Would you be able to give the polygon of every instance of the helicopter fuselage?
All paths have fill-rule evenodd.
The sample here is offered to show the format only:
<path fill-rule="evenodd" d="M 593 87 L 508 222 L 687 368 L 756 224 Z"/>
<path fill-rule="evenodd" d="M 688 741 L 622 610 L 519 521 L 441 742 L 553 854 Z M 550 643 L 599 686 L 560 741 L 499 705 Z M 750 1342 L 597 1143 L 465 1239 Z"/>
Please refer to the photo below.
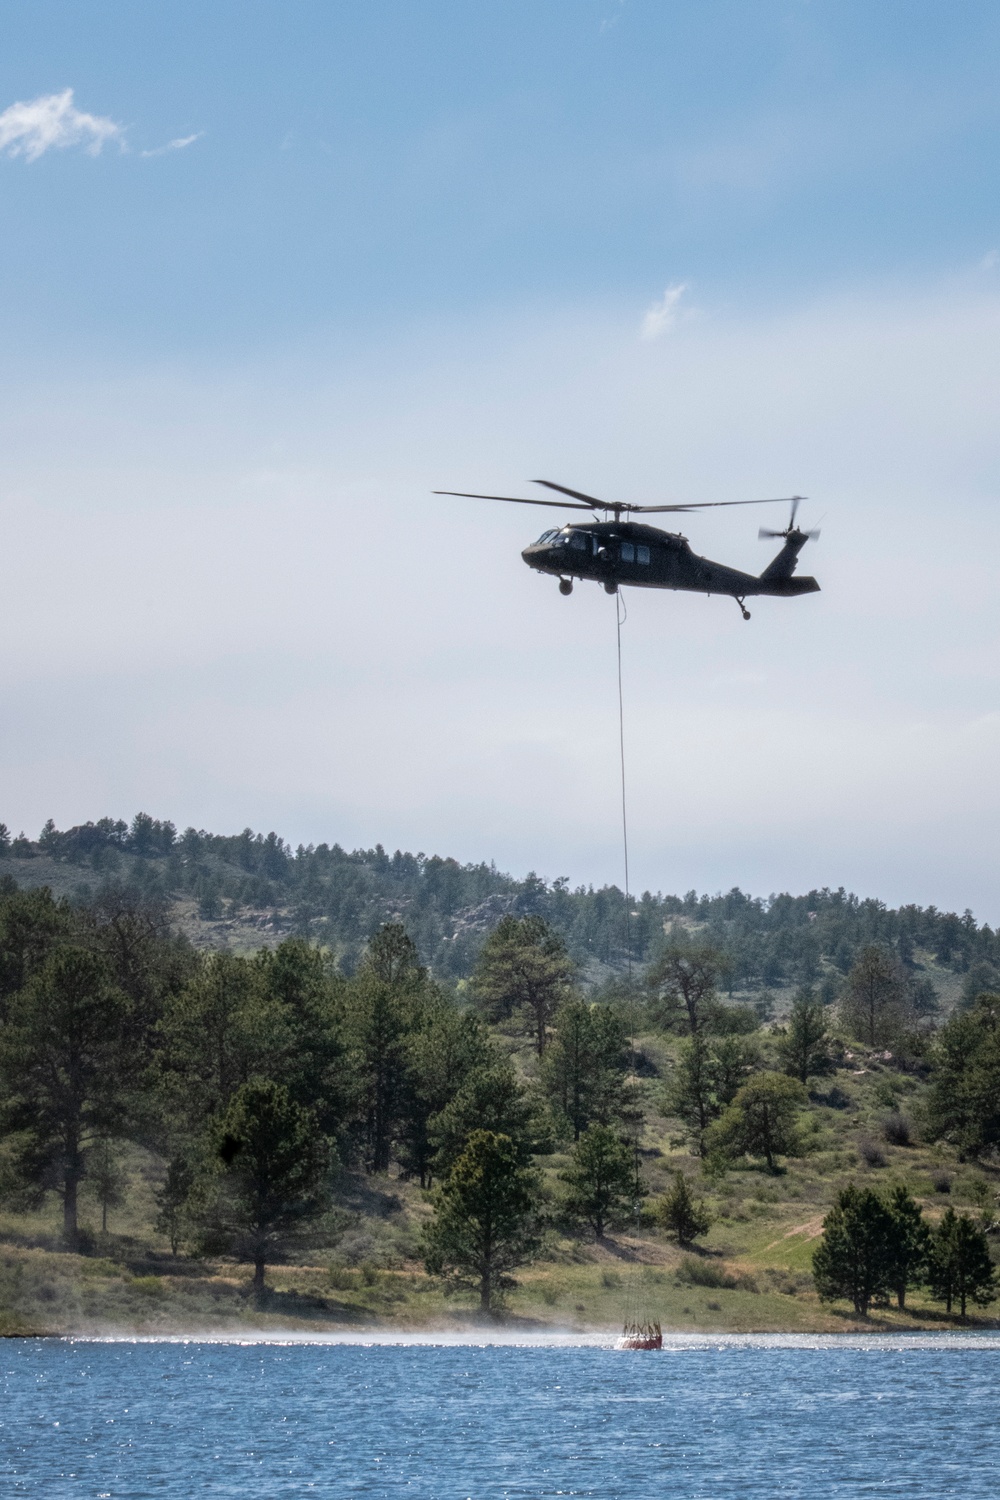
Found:
<path fill-rule="evenodd" d="M 686 537 L 641 523 L 618 520 L 552 528 L 521 553 L 524 560 L 534 570 L 560 577 L 562 592 L 569 592 L 572 578 L 596 581 L 612 594 L 621 586 L 669 589 L 730 596 L 740 601 L 750 595 L 795 596 L 820 590 L 814 577 L 792 577 L 806 535 L 794 528 L 787 531 L 782 549 L 760 576 L 751 575 L 694 554 Z"/>

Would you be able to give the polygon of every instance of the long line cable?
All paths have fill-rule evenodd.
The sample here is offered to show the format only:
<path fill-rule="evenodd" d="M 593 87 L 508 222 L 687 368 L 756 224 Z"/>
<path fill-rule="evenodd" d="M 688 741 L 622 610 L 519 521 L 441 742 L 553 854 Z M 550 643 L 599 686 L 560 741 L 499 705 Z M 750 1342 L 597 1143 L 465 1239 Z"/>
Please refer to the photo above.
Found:
<path fill-rule="evenodd" d="M 630 928 L 630 889 L 626 773 L 622 668 L 621 627 L 627 615 L 620 590 L 615 593 L 616 607 L 617 659 L 617 680 L 618 692 L 621 805 L 625 890 L 625 938 L 629 991 L 631 997 L 632 963 Z"/>
<path fill-rule="evenodd" d="M 625 861 L 625 961 L 628 973 L 628 1033 L 634 1078 L 639 1070 L 639 1054 L 636 1049 L 636 993 L 633 986 L 633 949 L 631 945 L 631 883 L 628 877 L 628 800 L 625 776 L 625 694 L 622 685 L 622 627 L 629 616 L 620 589 L 615 590 L 615 626 L 618 651 L 618 757 L 621 768 L 622 803 L 622 851 Z M 636 1175 L 636 1198 L 633 1203 L 636 1214 L 636 1252 L 625 1279 L 625 1305 L 624 1338 L 660 1336 L 660 1323 L 653 1322 L 646 1307 L 646 1280 L 639 1249 L 639 1237 L 642 1230 L 642 1203 L 639 1192 L 639 1149 L 642 1126 L 637 1115 L 634 1148 L 634 1171 Z"/>
<path fill-rule="evenodd" d="M 636 1046 L 635 1001 L 632 977 L 631 914 L 627 802 L 627 787 L 625 747 L 621 628 L 627 617 L 627 609 L 619 589 L 616 594 L 616 632 L 622 839 L 624 864 L 624 925 L 626 952 L 630 1046 L 633 1077 L 637 1071 L 638 1059 Z M 637 1327 L 643 1319 L 641 1304 L 639 1264 L 633 1260 L 626 1278 L 624 1330 Z M 640 1233 L 639 1162 L 639 1126 L 637 1120 L 634 1147 L 634 1168 L 636 1187 L 634 1206 L 636 1236 Z"/>

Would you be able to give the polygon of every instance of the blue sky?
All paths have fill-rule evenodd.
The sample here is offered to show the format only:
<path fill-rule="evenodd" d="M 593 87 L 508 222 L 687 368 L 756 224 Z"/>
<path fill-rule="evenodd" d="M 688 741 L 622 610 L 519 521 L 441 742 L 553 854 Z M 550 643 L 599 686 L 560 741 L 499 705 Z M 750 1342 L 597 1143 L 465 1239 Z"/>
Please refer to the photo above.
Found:
<path fill-rule="evenodd" d="M 7 7 L 0 98 L 11 102 L 74 88 L 76 107 L 122 124 L 127 154 L 108 147 L 95 159 L 62 149 L 4 170 L 3 192 L 18 233 L 4 236 L 5 321 L 16 341 L 155 356 L 190 352 L 205 356 L 352 332 L 370 338 L 400 318 L 586 298 L 624 305 L 656 295 L 664 278 L 696 279 L 704 295 L 736 304 L 771 304 L 820 290 L 923 276 L 985 255 L 994 240 L 1000 98 L 995 87 L 1000 20 L 995 4 L 861 3 L 504 0 L 504 4 L 378 3 L 50 4 Z M 152 157 L 141 154 L 196 134 L 189 149 Z"/>
<path fill-rule="evenodd" d="M 596 0 L 491 4 L 41 4 L 7 6 L 0 70 L 0 498 L 8 581 L 0 604 L 3 819 L 17 828 L 146 810 L 210 828 L 274 827 L 294 840 L 399 844 L 589 881 L 617 878 L 610 601 L 581 589 L 567 602 L 522 567 L 518 552 L 546 517 L 429 499 L 431 488 L 512 490 L 536 474 L 637 500 L 733 498 L 804 490 L 824 532 L 810 559 L 824 592 L 807 600 L 761 602 L 747 627 L 729 602 L 656 595 L 630 600 L 627 652 L 637 885 L 772 890 L 827 884 L 1000 915 L 996 584 L 1000 295 L 1000 12 L 994 4 Z M 757 572 L 767 559 L 744 512 L 687 523 L 695 549 Z"/>

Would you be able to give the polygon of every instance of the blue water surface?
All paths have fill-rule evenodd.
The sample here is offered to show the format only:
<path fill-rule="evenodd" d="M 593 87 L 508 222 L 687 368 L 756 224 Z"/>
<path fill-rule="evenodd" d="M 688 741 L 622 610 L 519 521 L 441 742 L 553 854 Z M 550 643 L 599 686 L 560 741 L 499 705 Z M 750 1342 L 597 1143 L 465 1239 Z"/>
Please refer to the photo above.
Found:
<path fill-rule="evenodd" d="M 551 1496 L 687 1500 L 770 1497 L 934 1496 L 996 1497 L 1000 1489 L 1000 1340 L 973 1336 L 961 1338 L 685 1342 L 653 1355 L 597 1347 L 433 1346 L 179 1342 L 6 1341 L 0 1351 L 0 1495 L 127 1500 L 166 1497 L 406 1496 L 418 1500 L 474 1500 Z"/>

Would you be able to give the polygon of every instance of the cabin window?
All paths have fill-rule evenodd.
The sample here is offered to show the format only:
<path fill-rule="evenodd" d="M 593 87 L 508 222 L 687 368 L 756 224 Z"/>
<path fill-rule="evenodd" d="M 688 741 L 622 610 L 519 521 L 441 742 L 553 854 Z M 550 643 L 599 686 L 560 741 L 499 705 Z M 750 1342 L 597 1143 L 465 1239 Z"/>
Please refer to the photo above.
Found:
<path fill-rule="evenodd" d="M 635 559 L 635 549 L 633 543 L 623 542 L 620 548 L 620 557 L 623 562 L 633 562 Z"/>
<path fill-rule="evenodd" d="M 636 549 L 638 563 L 644 565 L 650 565 L 650 550 L 648 546 L 642 545 L 638 545 Z"/>

